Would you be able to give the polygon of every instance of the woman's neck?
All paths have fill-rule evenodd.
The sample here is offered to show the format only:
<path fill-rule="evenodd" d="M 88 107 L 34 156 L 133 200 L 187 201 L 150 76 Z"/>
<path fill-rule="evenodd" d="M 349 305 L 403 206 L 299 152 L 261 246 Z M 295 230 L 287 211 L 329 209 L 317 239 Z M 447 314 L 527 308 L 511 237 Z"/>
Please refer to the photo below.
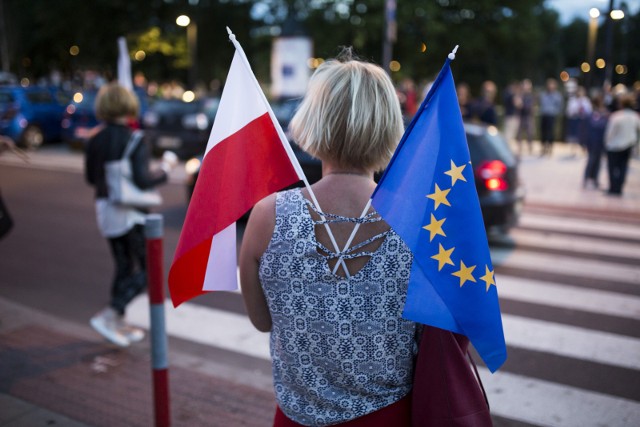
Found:
<path fill-rule="evenodd" d="M 332 176 L 332 175 L 337 176 L 357 176 L 372 179 L 374 175 L 373 171 L 365 169 L 361 169 L 353 167 L 344 167 L 327 164 L 323 163 L 322 173 L 323 177 Z"/>

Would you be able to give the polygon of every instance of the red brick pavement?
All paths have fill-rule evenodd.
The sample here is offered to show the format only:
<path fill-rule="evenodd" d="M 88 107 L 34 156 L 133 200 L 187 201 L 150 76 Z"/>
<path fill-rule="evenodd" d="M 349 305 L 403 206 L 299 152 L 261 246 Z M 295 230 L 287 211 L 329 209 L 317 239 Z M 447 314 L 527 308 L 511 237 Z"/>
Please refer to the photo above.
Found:
<path fill-rule="evenodd" d="M 0 392 L 14 397 L 95 427 L 132 426 L 153 426 L 151 371 L 148 349 L 138 348 L 120 349 L 98 342 L 93 342 L 58 332 L 39 325 L 28 325 L 0 334 Z M 272 421 L 275 404 L 273 394 L 219 378 L 177 367 L 170 367 L 171 414 L 173 426 L 268 426 Z"/>

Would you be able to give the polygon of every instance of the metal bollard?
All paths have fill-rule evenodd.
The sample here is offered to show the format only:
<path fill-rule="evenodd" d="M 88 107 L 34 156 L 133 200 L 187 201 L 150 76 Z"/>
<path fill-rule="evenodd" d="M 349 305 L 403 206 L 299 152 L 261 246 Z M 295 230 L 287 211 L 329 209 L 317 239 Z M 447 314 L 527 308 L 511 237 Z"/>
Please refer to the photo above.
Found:
<path fill-rule="evenodd" d="M 147 260 L 147 279 L 150 304 L 150 324 L 151 356 L 153 375 L 153 388 L 155 423 L 155 427 L 170 427 L 170 410 L 169 391 L 167 338 L 165 324 L 164 299 L 163 248 L 163 217 L 159 214 L 150 214 L 146 216 L 145 229 Z"/>

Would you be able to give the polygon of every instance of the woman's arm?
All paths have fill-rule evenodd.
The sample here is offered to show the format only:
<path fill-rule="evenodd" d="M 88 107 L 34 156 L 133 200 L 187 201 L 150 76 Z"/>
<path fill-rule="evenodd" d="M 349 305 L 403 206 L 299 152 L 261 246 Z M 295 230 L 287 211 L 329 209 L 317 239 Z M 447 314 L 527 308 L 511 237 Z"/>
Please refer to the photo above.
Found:
<path fill-rule="evenodd" d="M 275 226 L 275 193 L 255 205 L 252 211 L 245 230 L 241 247 L 239 263 L 242 294 L 249 317 L 253 325 L 261 332 L 267 332 L 271 330 L 272 322 L 270 314 L 258 275 L 259 261 L 269 245 Z"/>

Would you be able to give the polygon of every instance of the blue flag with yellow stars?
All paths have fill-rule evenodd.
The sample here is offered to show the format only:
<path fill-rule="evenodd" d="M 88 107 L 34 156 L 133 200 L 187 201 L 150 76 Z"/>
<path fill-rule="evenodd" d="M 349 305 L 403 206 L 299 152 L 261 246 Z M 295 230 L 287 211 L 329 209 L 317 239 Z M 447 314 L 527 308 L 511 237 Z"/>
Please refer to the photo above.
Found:
<path fill-rule="evenodd" d="M 413 120 L 407 128 L 391 160 L 372 197 L 372 204 L 385 221 L 398 233 L 414 254 L 414 258 L 403 318 L 444 329 L 467 336 L 489 369 L 494 372 L 506 361 L 506 349 L 493 266 L 491 260 L 462 119 L 450 66 L 453 53 L 443 67 Z"/>

